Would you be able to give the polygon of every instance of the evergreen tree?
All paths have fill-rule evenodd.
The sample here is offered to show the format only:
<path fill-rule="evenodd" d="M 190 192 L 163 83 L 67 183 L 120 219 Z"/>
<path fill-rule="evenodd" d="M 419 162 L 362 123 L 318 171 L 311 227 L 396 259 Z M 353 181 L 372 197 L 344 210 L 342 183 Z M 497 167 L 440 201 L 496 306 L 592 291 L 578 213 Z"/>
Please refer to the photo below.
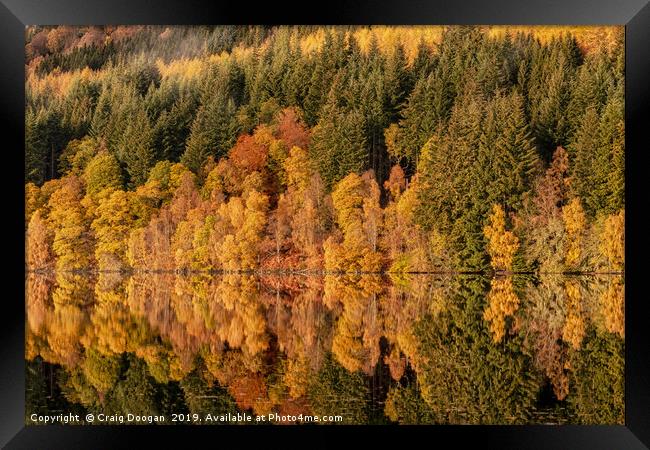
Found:
<path fill-rule="evenodd" d="M 50 150 L 48 146 L 47 138 L 42 127 L 42 114 L 38 114 L 30 109 L 26 111 L 25 126 L 25 180 L 40 185 L 47 179 L 47 164 L 50 154 Z"/>
<path fill-rule="evenodd" d="M 595 107 L 590 107 L 586 111 L 583 117 L 580 127 L 577 131 L 573 142 L 568 148 L 569 152 L 572 181 L 571 183 L 572 189 L 575 195 L 583 199 L 588 212 L 593 215 L 599 203 L 595 186 L 595 172 L 594 163 L 595 157 L 598 153 L 599 143 L 599 118 Z"/>
<path fill-rule="evenodd" d="M 321 118 L 312 132 L 310 155 L 328 188 L 350 173 L 363 171 L 368 165 L 368 158 L 366 145 L 365 120 L 364 116 L 358 111 L 347 111 L 337 104 L 336 93 L 337 84 L 335 84 L 330 93 L 330 97 L 321 114 Z"/>
<path fill-rule="evenodd" d="M 235 120 L 235 102 L 221 91 L 217 89 L 212 96 L 201 105 L 192 124 L 185 151 L 181 159 L 182 163 L 195 172 L 202 166 L 209 155 L 217 159 L 226 154 L 234 144 L 236 139 L 238 126 Z"/>

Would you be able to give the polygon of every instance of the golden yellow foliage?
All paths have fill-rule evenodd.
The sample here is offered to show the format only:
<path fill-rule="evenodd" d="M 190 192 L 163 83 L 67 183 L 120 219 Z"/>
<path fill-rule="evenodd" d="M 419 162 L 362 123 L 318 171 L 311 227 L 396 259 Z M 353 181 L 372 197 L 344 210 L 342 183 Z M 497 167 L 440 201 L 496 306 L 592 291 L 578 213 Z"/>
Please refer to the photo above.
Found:
<path fill-rule="evenodd" d="M 382 212 L 379 206 L 379 189 L 372 173 L 369 172 L 362 177 L 354 173 L 348 175 L 336 185 L 332 193 L 332 198 L 336 216 L 336 221 L 342 232 L 342 243 L 332 236 L 324 243 L 325 257 L 325 268 L 329 271 L 356 272 L 377 272 L 381 269 L 382 263 L 381 255 L 377 250 L 378 237 L 382 226 Z"/>
<path fill-rule="evenodd" d="M 77 176 L 68 176 L 63 179 L 60 187 L 51 196 L 48 203 L 50 210 L 49 219 L 54 232 L 53 251 L 57 258 L 56 266 L 58 270 L 89 269 L 93 261 L 93 242 L 86 213 L 80 202 L 83 197 L 83 185 Z"/>
<path fill-rule="evenodd" d="M 26 260 L 28 269 L 33 270 L 37 270 L 50 269 L 53 264 L 52 246 L 54 233 L 49 228 L 46 221 L 43 219 L 40 211 L 36 211 L 32 216 L 28 227 L 26 239 L 27 241 L 27 251 Z"/>
<path fill-rule="evenodd" d="M 309 362 L 306 357 L 302 356 L 301 357 L 288 359 L 286 368 L 283 380 L 288 389 L 289 396 L 295 399 L 304 396 L 307 392 L 311 374 Z"/>
<path fill-rule="evenodd" d="M 381 290 L 381 285 L 375 277 L 366 277 L 359 281 L 347 276 L 342 277 L 330 276 L 325 279 L 325 301 L 330 303 L 339 302 L 343 307 L 342 312 L 338 319 L 337 325 L 332 344 L 332 352 L 340 364 L 351 372 L 361 370 L 369 374 L 377 363 L 380 355 L 379 340 L 381 333 L 377 297 Z"/>
<path fill-rule="evenodd" d="M 96 237 L 95 256 L 100 270 L 121 270 L 126 268 L 128 264 L 126 256 L 127 240 L 134 223 L 134 216 L 131 210 L 131 198 L 133 193 L 110 188 L 97 195 L 100 199 L 99 204 L 95 211 L 96 218 L 91 225 Z"/>
<path fill-rule="evenodd" d="M 33 183 L 27 183 L 25 186 L 25 224 L 29 223 L 33 213 L 44 205 L 44 201 L 40 188 Z"/>
<path fill-rule="evenodd" d="M 569 343 L 574 350 L 579 350 L 583 339 L 586 333 L 586 327 L 582 303 L 582 295 L 578 283 L 572 280 L 565 282 L 566 304 L 566 310 L 567 310 L 565 323 L 562 332 L 562 336 L 564 341 Z"/>
<path fill-rule="evenodd" d="M 618 334 L 621 338 L 625 339 L 625 293 L 623 279 L 616 278 L 610 283 L 608 287 L 603 293 L 600 300 L 600 304 L 602 309 L 602 313 L 607 331 Z"/>
<path fill-rule="evenodd" d="M 567 246 L 565 258 L 565 264 L 568 269 L 577 269 L 582 262 L 583 254 L 583 240 L 587 225 L 586 217 L 581 203 L 578 198 L 573 198 L 562 210 L 562 214 L 567 236 Z"/>
<path fill-rule="evenodd" d="M 625 212 L 622 210 L 616 214 L 608 216 L 605 220 L 604 226 L 600 238 L 600 251 L 606 258 L 609 265 L 612 270 L 621 270 L 624 268 L 625 254 Z"/>
<path fill-rule="evenodd" d="M 489 218 L 489 224 L 484 229 L 484 234 L 488 241 L 488 252 L 491 258 L 492 267 L 496 270 L 500 270 L 511 271 L 513 260 L 516 253 L 519 248 L 519 239 L 510 231 L 506 230 L 505 212 L 501 206 L 495 204 L 492 208 L 492 212 Z"/>
<path fill-rule="evenodd" d="M 506 318 L 513 315 L 519 308 L 520 301 L 514 290 L 511 276 L 506 278 L 495 278 L 492 280 L 491 289 L 487 297 L 488 306 L 484 312 L 483 317 L 489 324 L 489 328 L 492 334 L 495 344 L 501 342 L 505 334 L 506 328 Z"/>

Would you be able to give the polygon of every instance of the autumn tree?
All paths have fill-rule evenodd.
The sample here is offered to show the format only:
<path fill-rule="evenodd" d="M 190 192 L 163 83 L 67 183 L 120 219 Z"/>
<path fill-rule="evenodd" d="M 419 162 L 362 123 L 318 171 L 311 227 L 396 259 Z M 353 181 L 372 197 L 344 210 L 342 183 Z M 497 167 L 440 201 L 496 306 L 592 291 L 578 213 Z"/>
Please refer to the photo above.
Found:
<path fill-rule="evenodd" d="M 54 262 L 52 253 L 53 233 L 46 220 L 44 220 L 40 211 L 36 211 L 32 216 L 30 220 L 26 235 L 26 263 L 29 270 L 40 270 L 52 268 Z"/>
<path fill-rule="evenodd" d="M 377 250 L 378 234 L 380 230 L 382 217 L 379 207 L 379 190 L 372 172 L 368 172 L 361 177 L 355 173 L 350 174 L 338 183 L 332 193 L 336 221 L 342 234 L 341 242 L 337 242 L 331 235 L 324 244 L 325 254 L 325 268 L 329 271 L 356 272 L 375 272 L 380 270 L 382 263 L 380 255 Z"/>
<path fill-rule="evenodd" d="M 610 269 L 619 271 L 624 269 L 625 253 L 625 212 L 622 210 L 616 214 L 608 216 L 605 220 L 603 226 L 602 231 L 599 237 L 599 245 L 601 254 L 605 256 Z"/>
<path fill-rule="evenodd" d="M 104 191 L 95 213 L 96 217 L 90 226 L 95 233 L 96 242 L 95 255 L 100 270 L 121 270 L 127 267 L 126 252 L 128 237 L 135 223 L 136 215 L 133 209 L 133 201 L 134 193 L 116 190 L 112 191 Z"/>
<path fill-rule="evenodd" d="M 483 314 L 483 318 L 487 321 L 495 343 L 501 342 L 504 337 L 507 330 L 506 322 L 508 318 L 511 318 L 518 309 L 520 304 L 520 300 L 514 290 L 513 281 L 511 277 L 505 278 L 493 278 L 490 291 L 487 296 L 488 305 Z"/>
<path fill-rule="evenodd" d="M 562 215 L 567 235 L 567 247 L 565 257 L 565 262 L 566 268 L 570 270 L 579 268 L 584 261 L 584 244 L 585 234 L 587 230 L 587 223 L 584 211 L 579 198 L 573 198 L 562 210 Z"/>
<path fill-rule="evenodd" d="M 89 269 L 93 261 L 93 240 L 88 219 L 81 204 L 83 196 L 83 183 L 77 176 L 67 176 L 59 189 L 53 193 L 49 200 L 48 205 L 50 209 L 49 220 L 54 231 L 53 250 L 57 259 L 56 264 L 57 270 Z"/>
<path fill-rule="evenodd" d="M 489 222 L 484 229 L 484 234 L 488 241 L 488 252 L 491 258 L 491 264 L 496 271 L 502 270 L 508 271 L 512 270 L 513 258 L 519 247 L 519 239 L 515 236 L 513 232 L 506 230 L 506 219 L 504 211 L 500 205 L 495 204 L 492 208 L 492 212 L 489 218 Z"/>

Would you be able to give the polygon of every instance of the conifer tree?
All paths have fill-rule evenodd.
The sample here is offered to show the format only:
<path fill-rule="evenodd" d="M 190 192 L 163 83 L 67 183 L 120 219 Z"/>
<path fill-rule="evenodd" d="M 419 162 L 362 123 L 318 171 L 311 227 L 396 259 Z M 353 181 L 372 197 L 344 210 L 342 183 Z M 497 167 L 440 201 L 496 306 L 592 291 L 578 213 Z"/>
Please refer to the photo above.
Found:
<path fill-rule="evenodd" d="M 351 172 L 361 172 L 368 166 L 368 157 L 366 145 L 365 124 L 364 116 L 360 112 L 354 111 L 346 111 L 338 105 L 333 88 L 328 101 L 321 115 L 321 119 L 313 130 L 310 150 L 310 154 L 316 165 L 327 187 L 330 187 Z"/>
<path fill-rule="evenodd" d="M 192 124 L 185 151 L 180 161 L 191 170 L 197 172 L 209 155 L 217 159 L 226 154 L 235 142 L 238 126 L 234 119 L 236 107 L 233 100 L 217 89 L 199 108 Z"/>

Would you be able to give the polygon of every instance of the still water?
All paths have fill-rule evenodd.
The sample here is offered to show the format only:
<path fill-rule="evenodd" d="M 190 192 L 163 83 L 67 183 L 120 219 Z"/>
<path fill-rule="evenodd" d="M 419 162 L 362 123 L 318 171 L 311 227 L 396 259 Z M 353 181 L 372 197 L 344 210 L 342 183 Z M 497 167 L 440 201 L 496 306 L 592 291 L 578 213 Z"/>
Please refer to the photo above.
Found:
<path fill-rule="evenodd" d="M 306 416 L 331 417 L 331 422 L 354 424 L 577 424 L 624 424 L 624 280 L 622 276 L 514 276 L 498 278 L 458 275 L 360 276 L 294 276 L 137 274 L 129 276 L 112 273 L 93 275 L 63 273 L 48 275 L 31 273 L 26 278 L 27 424 L 31 414 L 80 414 L 82 424 L 87 414 L 114 416 L 134 415 L 205 424 L 206 415 L 227 417 L 271 417 L 273 423 L 304 423 Z"/>

